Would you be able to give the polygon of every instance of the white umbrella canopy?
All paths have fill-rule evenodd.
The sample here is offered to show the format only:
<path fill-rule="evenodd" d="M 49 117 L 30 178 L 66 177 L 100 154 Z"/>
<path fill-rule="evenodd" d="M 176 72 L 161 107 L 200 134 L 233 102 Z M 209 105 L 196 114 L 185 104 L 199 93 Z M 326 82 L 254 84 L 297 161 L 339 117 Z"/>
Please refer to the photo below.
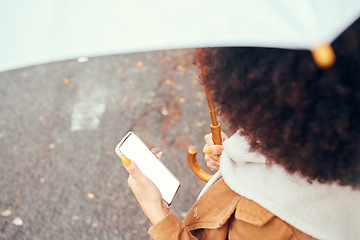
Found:
<path fill-rule="evenodd" d="M 274 0 L 270 1 L 262 0 L 224 0 L 220 1 L 208 0 L 183 0 L 179 2 L 164 0 L 151 1 L 141 0 L 134 1 L 100 0 L 89 1 L 81 0 L 64 0 L 60 1 L 52 0 L 0 0 L 0 71 L 4 71 L 38 64 L 87 56 L 87 57 L 140 51 L 217 46 L 254 46 L 312 50 L 321 43 L 330 43 L 360 16 L 360 0 Z"/>

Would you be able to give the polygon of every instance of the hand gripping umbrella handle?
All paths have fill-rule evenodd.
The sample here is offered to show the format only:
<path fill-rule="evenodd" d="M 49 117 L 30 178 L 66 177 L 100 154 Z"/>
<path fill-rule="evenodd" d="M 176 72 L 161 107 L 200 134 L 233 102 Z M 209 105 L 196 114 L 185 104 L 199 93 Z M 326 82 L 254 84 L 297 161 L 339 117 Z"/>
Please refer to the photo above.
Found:
<path fill-rule="evenodd" d="M 212 99 L 212 95 L 210 91 L 208 90 L 206 86 L 205 85 L 205 90 L 207 98 L 209 109 L 211 119 L 211 123 L 210 127 L 213 139 L 214 144 L 217 145 L 222 145 L 221 129 L 221 125 L 220 124 L 217 120 L 215 109 Z M 192 148 L 188 150 L 188 152 L 187 157 L 189 165 L 192 171 L 202 180 L 206 182 L 208 182 L 212 176 L 212 175 L 208 173 L 202 168 L 201 168 L 196 159 L 197 150 L 196 148 Z M 203 66 L 201 69 L 204 78 L 204 75 L 205 77 Z"/>
<path fill-rule="evenodd" d="M 211 179 L 212 175 L 205 171 L 198 163 L 196 158 L 197 150 L 196 148 L 191 148 L 188 150 L 187 157 L 188 163 L 191 169 L 195 174 L 197 176 L 202 180 L 206 182 L 207 182 Z M 212 123 L 210 126 L 213 138 L 213 140 L 216 145 L 220 145 L 222 144 L 221 133 L 221 127 L 219 123 L 218 125 L 214 127 Z"/>

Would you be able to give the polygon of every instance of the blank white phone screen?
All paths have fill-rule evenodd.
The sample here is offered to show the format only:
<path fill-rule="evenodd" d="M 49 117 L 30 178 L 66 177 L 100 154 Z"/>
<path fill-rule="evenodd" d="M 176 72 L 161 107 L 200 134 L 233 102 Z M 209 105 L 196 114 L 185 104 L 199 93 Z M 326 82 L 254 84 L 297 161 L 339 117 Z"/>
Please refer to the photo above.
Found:
<path fill-rule="evenodd" d="M 147 147 L 133 132 L 129 132 L 120 142 L 117 146 L 115 150 L 118 155 L 122 154 L 131 160 L 135 162 L 144 175 L 150 179 L 158 188 L 165 202 L 169 203 L 170 205 L 180 185 L 179 181 Z"/>

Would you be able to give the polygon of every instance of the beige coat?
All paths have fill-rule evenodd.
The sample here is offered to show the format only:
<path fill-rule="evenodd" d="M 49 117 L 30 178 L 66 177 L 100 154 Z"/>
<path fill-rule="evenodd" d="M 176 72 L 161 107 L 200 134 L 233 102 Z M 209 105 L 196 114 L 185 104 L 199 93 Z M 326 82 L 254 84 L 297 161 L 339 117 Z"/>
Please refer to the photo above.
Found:
<path fill-rule="evenodd" d="M 285 239 L 290 240 L 301 239 L 308 240 L 313 238 L 298 230 L 280 219 L 256 203 L 241 196 L 231 190 L 222 179 L 221 179 L 212 186 L 204 194 L 193 206 L 188 213 L 183 222 L 171 213 L 163 220 L 149 229 L 149 233 L 155 240 L 186 239 L 261 239 Z"/>

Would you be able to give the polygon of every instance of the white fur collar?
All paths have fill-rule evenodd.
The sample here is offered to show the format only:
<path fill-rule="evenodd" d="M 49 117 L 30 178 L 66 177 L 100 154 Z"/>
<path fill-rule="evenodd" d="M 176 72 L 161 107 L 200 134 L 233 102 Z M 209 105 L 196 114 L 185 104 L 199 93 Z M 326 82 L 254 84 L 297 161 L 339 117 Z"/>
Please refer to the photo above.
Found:
<path fill-rule="evenodd" d="M 225 182 L 232 190 L 241 195 L 256 202 L 277 216 L 305 233 L 319 239 L 357 239 L 360 235 L 360 191 L 356 191 L 349 187 L 343 187 L 336 184 L 322 184 L 315 182 L 311 184 L 305 179 L 296 174 L 289 175 L 281 166 L 274 164 L 265 164 L 265 157 L 257 153 L 250 153 L 248 144 L 245 139 L 236 133 L 223 143 L 224 149 L 220 163 L 220 169 L 203 189 L 200 196 L 215 182 L 222 176 Z"/>

